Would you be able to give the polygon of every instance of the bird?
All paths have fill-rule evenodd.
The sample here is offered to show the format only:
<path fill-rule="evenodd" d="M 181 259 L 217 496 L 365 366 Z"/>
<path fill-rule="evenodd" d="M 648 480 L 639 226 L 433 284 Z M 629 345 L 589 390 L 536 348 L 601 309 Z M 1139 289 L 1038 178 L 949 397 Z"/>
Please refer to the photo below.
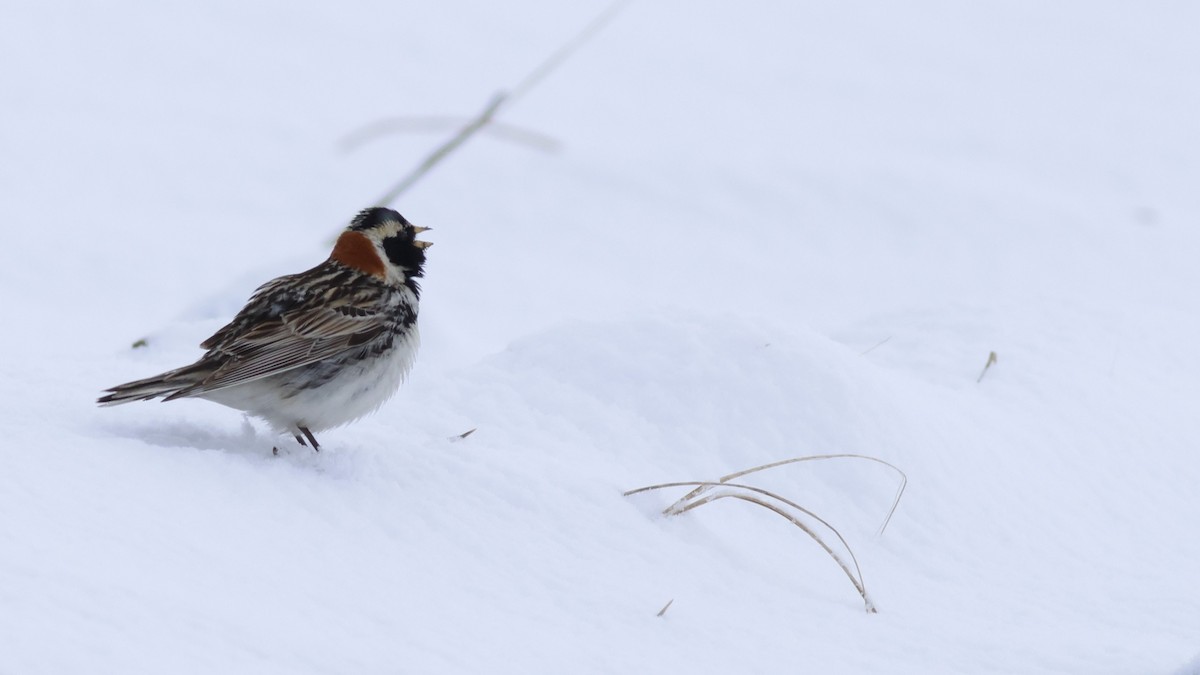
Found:
<path fill-rule="evenodd" d="M 397 391 L 412 366 L 419 345 L 418 316 L 421 285 L 429 242 L 417 240 L 417 235 L 431 228 L 415 226 L 394 210 L 382 206 L 363 209 L 340 234 L 328 258 L 309 270 L 272 279 L 259 287 L 233 319 L 199 346 L 207 351 L 194 364 L 109 388 L 96 402 L 102 407 L 153 399 L 203 398 L 264 420 L 275 432 L 291 434 L 300 445 L 321 449 L 314 433 L 347 424 L 375 411 Z"/>

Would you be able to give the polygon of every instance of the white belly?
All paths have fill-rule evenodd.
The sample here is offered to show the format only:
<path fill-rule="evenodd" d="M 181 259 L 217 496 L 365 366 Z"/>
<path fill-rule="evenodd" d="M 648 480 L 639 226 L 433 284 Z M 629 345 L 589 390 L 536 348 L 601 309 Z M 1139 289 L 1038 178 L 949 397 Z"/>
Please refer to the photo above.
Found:
<path fill-rule="evenodd" d="M 404 338 L 397 337 L 392 349 L 380 357 L 347 364 L 336 376 L 318 387 L 298 389 L 287 384 L 303 377 L 303 368 L 203 395 L 207 399 L 248 413 L 263 419 L 279 432 L 296 433 L 301 426 L 315 432 L 349 423 L 375 411 L 395 393 L 411 368 L 419 342 L 419 334 L 415 323 Z"/>

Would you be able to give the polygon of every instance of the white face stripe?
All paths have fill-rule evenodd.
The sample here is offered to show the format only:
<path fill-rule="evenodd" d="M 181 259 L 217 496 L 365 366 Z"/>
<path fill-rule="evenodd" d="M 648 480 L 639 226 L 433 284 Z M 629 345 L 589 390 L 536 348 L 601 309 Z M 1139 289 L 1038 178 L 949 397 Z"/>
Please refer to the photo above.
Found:
<path fill-rule="evenodd" d="M 399 234 L 403 228 L 403 224 L 394 220 L 388 220 L 379 226 L 365 230 L 359 231 L 368 236 L 374 242 L 378 244 L 384 239 Z"/>

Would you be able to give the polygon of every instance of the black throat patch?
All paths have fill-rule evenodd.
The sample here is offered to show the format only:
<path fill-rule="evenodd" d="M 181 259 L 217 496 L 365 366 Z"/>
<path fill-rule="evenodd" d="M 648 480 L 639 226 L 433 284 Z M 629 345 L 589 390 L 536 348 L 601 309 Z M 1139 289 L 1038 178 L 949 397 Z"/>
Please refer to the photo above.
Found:
<path fill-rule="evenodd" d="M 385 238 L 382 242 L 383 249 L 391 263 L 405 271 L 407 277 L 406 284 L 419 298 L 420 288 L 415 278 L 423 276 L 423 268 L 426 258 L 424 249 L 414 244 L 415 234 L 410 229 L 407 233 L 403 232 L 395 236 Z"/>

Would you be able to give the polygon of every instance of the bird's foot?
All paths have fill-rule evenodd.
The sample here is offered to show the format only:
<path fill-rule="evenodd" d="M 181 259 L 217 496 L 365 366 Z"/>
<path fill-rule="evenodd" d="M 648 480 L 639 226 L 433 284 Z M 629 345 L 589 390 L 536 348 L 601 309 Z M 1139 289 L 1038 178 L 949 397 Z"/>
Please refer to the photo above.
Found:
<path fill-rule="evenodd" d="M 299 429 L 312 447 L 314 451 L 319 452 L 320 446 L 317 440 L 311 431 L 306 427 L 300 426 Z M 296 435 L 296 439 L 302 445 L 307 445 L 299 435 Z"/>

